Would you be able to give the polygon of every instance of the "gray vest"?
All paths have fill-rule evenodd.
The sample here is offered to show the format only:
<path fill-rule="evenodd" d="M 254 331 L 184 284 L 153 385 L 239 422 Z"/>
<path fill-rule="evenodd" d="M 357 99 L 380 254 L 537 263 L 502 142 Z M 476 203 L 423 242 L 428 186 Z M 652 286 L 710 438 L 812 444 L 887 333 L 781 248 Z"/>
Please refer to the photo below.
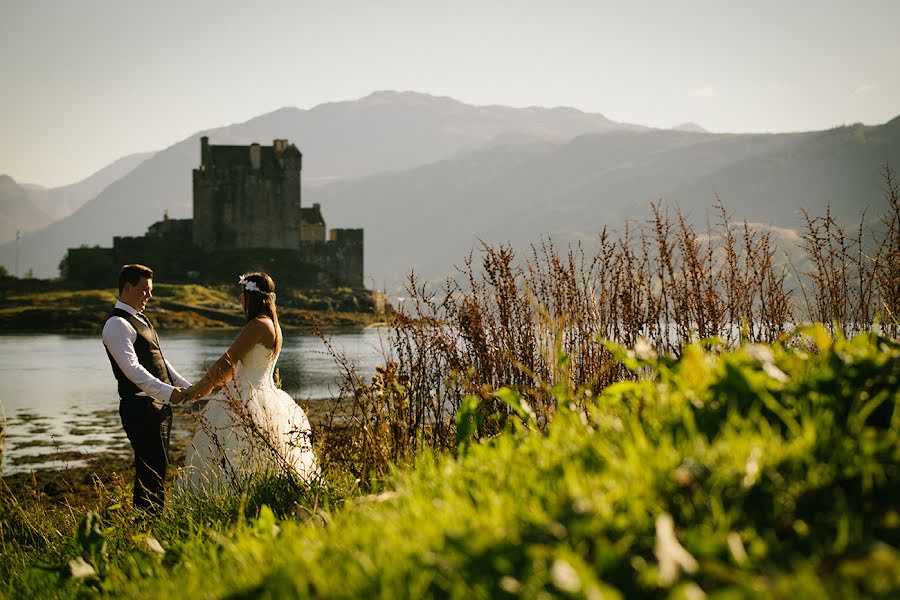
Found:
<path fill-rule="evenodd" d="M 171 380 L 159 344 L 159 340 L 155 330 L 138 317 L 132 315 L 126 311 L 116 308 L 108 318 L 122 317 L 132 325 L 137 333 L 134 348 L 139 364 L 155 377 L 166 383 L 171 385 Z M 115 377 L 118 383 L 118 392 L 121 399 L 135 396 L 142 391 L 129 379 L 125 375 L 112 356 L 107 347 L 106 351 Z"/>

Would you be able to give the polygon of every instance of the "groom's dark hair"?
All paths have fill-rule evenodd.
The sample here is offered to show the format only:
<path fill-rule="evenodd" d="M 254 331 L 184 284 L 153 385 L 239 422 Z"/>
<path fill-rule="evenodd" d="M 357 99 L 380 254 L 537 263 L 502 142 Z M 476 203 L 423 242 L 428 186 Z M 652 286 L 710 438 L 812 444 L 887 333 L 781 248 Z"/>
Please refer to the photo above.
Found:
<path fill-rule="evenodd" d="M 132 285 L 136 285 L 142 278 L 152 279 L 153 275 L 152 269 L 143 265 L 137 264 L 127 264 L 121 268 L 118 281 L 119 294 L 121 294 L 126 282 Z"/>

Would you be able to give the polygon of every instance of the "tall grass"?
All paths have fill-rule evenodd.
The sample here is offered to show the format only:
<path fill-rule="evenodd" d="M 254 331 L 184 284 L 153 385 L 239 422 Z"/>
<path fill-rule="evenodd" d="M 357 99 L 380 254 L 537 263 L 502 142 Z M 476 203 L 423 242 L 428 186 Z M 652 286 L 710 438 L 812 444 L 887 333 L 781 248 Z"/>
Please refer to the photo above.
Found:
<path fill-rule="evenodd" d="M 866 333 L 847 341 L 815 325 L 789 344 L 745 344 L 728 353 L 689 344 L 678 357 L 628 357 L 626 349 L 610 345 L 609 350 L 643 374 L 641 381 L 620 383 L 597 395 L 581 386 L 559 391 L 560 413 L 540 432 L 532 415 L 511 420 L 516 426 L 487 443 L 471 444 L 456 457 L 422 451 L 411 468 L 388 475 L 389 492 L 356 497 L 341 509 L 315 519 L 302 515 L 279 522 L 270 511 L 260 507 L 254 520 L 231 516 L 237 504 L 232 495 L 180 506 L 152 524 L 152 533 L 122 514 L 123 495 L 105 499 L 99 512 L 81 521 L 75 533 L 43 555 L 47 567 L 77 557 L 94 573 L 72 580 L 30 565 L 18 546 L 4 545 L 6 520 L 0 520 L 0 545 L 18 564 L 0 563 L 0 591 L 19 598 L 109 596 L 143 598 L 201 597 L 254 598 L 327 597 L 354 598 L 704 598 L 896 598 L 900 589 L 900 520 L 896 500 L 900 491 L 897 449 L 900 438 L 900 347 L 896 341 Z M 506 389 L 506 402 L 522 407 L 515 393 Z M 262 497 L 256 489 L 240 503 Z"/>
<path fill-rule="evenodd" d="M 5 439 L 7 424 L 5 412 L 2 401 L 0 401 L 0 476 L 2 476 L 2 472 L 3 458 L 5 450 Z"/>
<path fill-rule="evenodd" d="M 897 588 L 897 510 L 897 342 L 900 319 L 900 195 L 891 170 L 883 169 L 888 209 L 877 228 L 844 229 L 831 215 L 809 216 L 793 260 L 771 230 L 733 221 L 720 201 L 715 222 L 701 232 L 680 212 L 655 203 L 646 222 L 628 222 L 620 233 L 602 230 L 594 247 L 577 244 L 561 250 L 545 239 L 521 257 L 508 245 L 486 245 L 437 290 L 410 274 L 407 297 L 386 340 L 385 363 L 371 379 L 357 375 L 349 361 L 334 351 L 345 374 L 343 396 L 315 442 L 323 473 L 312 485 L 288 476 L 246 479 L 238 467 L 229 482 L 234 493 L 195 496 L 174 503 L 152 522 L 133 512 L 121 477 L 109 488 L 97 482 L 97 514 L 86 518 L 59 507 L 46 511 L 40 496 L 26 504 L 0 488 L 0 592 L 31 597 L 38 593 L 74 596 L 92 590 L 128 596 L 194 594 L 348 596 L 421 594 L 448 597 L 597 593 L 661 596 L 681 589 L 687 597 L 703 590 L 788 597 L 795 590 L 890 596 Z M 99 573 L 64 584 L 78 555 Z M 813 341 L 785 336 L 807 320 L 826 324 L 809 330 Z M 864 334 L 847 343 L 845 334 L 880 328 L 886 337 Z M 260 437 L 260 452 L 274 452 L 271 440 Z M 275 524 L 272 513 L 299 523 Z M 328 514 L 350 499 L 351 510 Z M 523 435 L 496 436 L 512 427 Z M 276 461 L 270 472 L 291 471 Z M 251 419 L 248 438 L 260 433 Z M 305 527 L 309 519 L 328 527 Z M 470 443 L 490 436 L 492 444 Z"/>
<path fill-rule="evenodd" d="M 243 493 L 245 486 L 262 476 L 282 479 L 299 494 L 311 484 L 319 485 L 321 475 L 313 449 L 309 422 L 299 413 L 283 414 L 275 399 L 276 387 L 255 389 L 250 385 L 240 385 L 241 375 L 237 374 L 218 393 L 209 399 L 203 411 L 193 415 L 197 428 L 187 452 L 184 469 L 179 469 L 176 491 L 184 494 L 204 496 L 221 491 L 237 494 Z"/>
<path fill-rule="evenodd" d="M 822 322 L 846 335 L 870 329 L 877 321 L 884 330 L 896 338 L 900 329 L 900 314 L 898 310 L 900 298 L 900 191 L 891 169 L 886 166 L 882 169 L 885 198 L 889 207 L 881 217 L 881 228 L 867 232 L 861 223 L 856 231 L 850 232 L 833 218 L 828 210 L 824 216 L 814 217 L 805 212 L 806 231 L 802 238 L 801 248 L 809 260 L 810 268 L 803 273 L 800 283 L 803 298 L 802 317 L 806 320 Z"/>
<path fill-rule="evenodd" d="M 628 222 L 619 234 L 604 228 L 590 253 L 582 243 L 560 249 L 547 238 L 520 257 L 511 246 L 482 244 L 479 255 L 469 255 L 457 274 L 437 290 L 410 274 L 389 341 L 385 365 L 369 382 L 347 367 L 344 399 L 352 406 L 351 417 L 340 422 L 342 430 L 349 420 L 359 432 L 350 455 L 363 479 L 413 455 L 420 449 L 454 450 L 458 441 L 456 419 L 465 395 L 478 395 L 477 436 L 493 436 L 515 411 L 494 393 L 504 385 L 516 390 L 545 425 L 559 408 L 555 387 L 583 386 L 595 393 L 614 382 L 635 378 L 600 339 L 657 354 L 678 354 L 687 341 L 710 338 L 727 347 L 742 342 L 772 343 L 801 323 L 818 322 L 846 336 L 876 328 L 895 338 L 900 330 L 900 196 L 892 171 L 883 167 L 887 209 L 877 227 L 860 226 L 850 233 L 827 210 L 824 216 L 806 215 L 806 228 L 795 246 L 786 245 L 767 228 L 733 221 L 721 201 L 715 204 L 717 219 L 701 232 L 680 212 L 655 202 L 645 222 Z"/>

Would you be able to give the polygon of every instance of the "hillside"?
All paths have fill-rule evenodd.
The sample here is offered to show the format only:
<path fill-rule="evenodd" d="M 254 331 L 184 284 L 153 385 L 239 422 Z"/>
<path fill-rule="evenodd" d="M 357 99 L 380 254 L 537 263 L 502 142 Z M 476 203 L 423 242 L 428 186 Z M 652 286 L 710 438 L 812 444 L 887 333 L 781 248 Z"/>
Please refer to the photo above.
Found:
<path fill-rule="evenodd" d="M 399 465 L 373 488 L 360 489 L 326 459 L 325 485 L 299 485 L 288 479 L 268 479 L 244 488 L 244 495 L 177 498 L 157 520 L 133 515 L 124 485 L 96 486 L 99 499 L 87 514 L 39 493 L 0 497 L 0 549 L 9 558 L 0 564 L 0 591 L 24 597 L 76 598 L 101 593 L 122 597 L 311 598 L 494 598 L 896 598 L 900 592 L 898 429 L 900 350 L 896 341 L 869 334 L 835 341 L 818 325 L 787 346 L 747 345 L 727 353 L 688 345 L 680 358 L 643 356 L 639 381 L 622 381 L 595 395 L 584 389 L 553 389 L 561 405 L 550 424 L 539 423 L 511 389 L 498 390 L 492 401 L 517 409 L 502 434 L 478 440 L 468 422 L 483 401 L 474 395 L 457 416 L 458 455 L 420 450 L 415 460 Z M 322 458 L 340 455 L 348 449 L 316 445 Z M 402 395 L 400 385 L 380 391 Z"/>
<path fill-rule="evenodd" d="M 37 206 L 31 198 L 32 191 L 21 185 L 7 175 L 0 175 L 0 243 L 15 239 L 17 231 L 28 232 L 41 228 L 51 222 L 51 217 Z M 8 271 L 13 272 L 14 264 L 6 264 Z"/>
<path fill-rule="evenodd" d="M 84 179 L 69 185 L 53 188 L 40 188 L 30 190 L 29 194 L 32 202 L 54 220 L 62 219 L 72 213 L 98 194 L 109 185 L 133 170 L 153 154 L 153 152 L 132 154 L 117 160 Z"/>
<path fill-rule="evenodd" d="M 379 287 L 395 288 L 413 267 L 427 279 L 444 277 L 482 239 L 489 242 L 509 241 L 521 249 L 549 234 L 559 241 L 591 240 L 604 225 L 621 229 L 626 219 L 647 219 L 649 204 L 659 199 L 677 205 L 697 223 L 705 223 L 717 194 L 737 219 L 794 230 L 802 225 L 801 208 L 822 215 L 828 208 L 841 222 L 856 226 L 865 209 L 868 218 L 877 218 L 883 206 L 879 169 L 886 163 L 900 166 L 900 118 L 879 126 L 857 125 L 819 132 L 780 134 L 717 134 L 692 131 L 643 129 L 609 122 L 603 117 L 566 109 L 474 107 L 449 99 L 410 93 L 381 92 L 357 101 L 326 104 L 308 110 L 282 109 L 247 122 L 205 132 L 214 144 L 246 143 L 288 137 L 304 154 L 303 205 L 320 202 L 328 227 L 363 227 L 366 231 L 366 274 Z M 191 171 L 199 161 L 199 133 L 155 154 L 66 218 L 22 239 L 19 265 L 44 277 L 54 276 L 67 247 L 110 244 L 113 235 L 140 235 L 167 210 L 173 218 L 191 217 Z M 12 266 L 14 246 L 0 246 L 0 265 Z"/>
<path fill-rule="evenodd" d="M 335 225 L 357 224 L 367 229 L 367 264 L 378 285 L 394 285 L 412 266 L 426 279 L 447 275 L 481 239 L 492 243 L 508 241 L 522 248 L 548 234 L 558 241 L 591 240 L 604 225 L 621 229 L 627 219 L 648 219 L 650 203 L 660 199 L 688 214 L 699 225 L 705 224 L 718 193 L 736 219 L 794 229 L 802 227 L 801 208 L 823 215 L 828 207 L 840 221 L 857 226 L 865 209 L 868 218 L 877 218 L 884 207 L 879 170 L 882 164 L 900 165 L 900 118 L 881 126 L 844 128 L 822 132 L 768 135 L 704 134 L 672 131 L 616 132 L 581 136 L 569 142 L 493 147 L 407 172 L 384 174 L 328 186 L 314 193 Z"/>
<path fill-rule="evenodd" d="M 83 245 L 110 245 L 113 235 L 140 235 L 167 210 L 174 219 L 191 217 L 191 172 L 199 163 L 199 137 L 208 135 L 212 144 L 247 144 L 254 142 L 269 144 L 276 138 L 287 138 L 304 153 L 304 204 L 310 204 L 311 185 L 390 170 L 408 169 L 465 152 L 506 134 L 522 134 L 535 139 L 568 139 L 581 133 L 624 129 L 643 129 L 637 126 L 612 122 L 601 115 L 588 114 L 569 108 L 521 108 L 471 106 L 451 99 L 408 92 L 378 92 L 359 100 L 324 104 L 308 110 L 285 108 L 247 121 L 197 133 L 166 148 L 105 189 L 71 215 L 22 240 L 20 252 L 25 269 L 32 268 L 38 277 L 56 277 L 59 263 L 67 248 Z M 0 264 L 11 266 L 15 250 L 12 244 L 0 245 Z M 330 224 L 331 216 L 325 211 L 325 218 Z"/>

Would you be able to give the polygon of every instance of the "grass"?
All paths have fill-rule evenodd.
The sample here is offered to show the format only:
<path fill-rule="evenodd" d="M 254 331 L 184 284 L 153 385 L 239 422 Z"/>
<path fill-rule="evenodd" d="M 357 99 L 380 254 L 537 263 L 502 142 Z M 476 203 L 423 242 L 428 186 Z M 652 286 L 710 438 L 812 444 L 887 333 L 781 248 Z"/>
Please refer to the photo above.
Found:
<path fill-rule="evenodd" d="M 686 342 L 713 337 L 732 347 L 744 342 L 773 343 L 802 323 L 822 322 L 833 333 L 849 336 L 862 331 L 879 331 L 895 339 L 900 334 L 900 191 L 890 168 L 883 169 L 886 210 L 876 225 L 847 230 L 830 216 L 807 216 L 807 228 L 797 247 L 784 248 L 767 229 L 733 222 L 720 202 L 718 220 L 700 232 L 681 214 L 655 203 L 645 223 L 628 223 L 620 233 L 602 230 L 592 253 L 580 244 L 561 249 L 546 240 L 521 257 L 509 246 L 483 246 L 479 255 L 470 255 L 456 276 L 437 289 L 409 276 L 406 300 L 399 308 L 387 345 L 387 363 L 375 381 L 365 381 L 346 368 L 345 400 L 356 407 L 356 422 L 365 434 L 367 461 L 376 472 L 385 472 L 398 456 L 414 455 L 423 445 L 437 451 L 454 451 L 457 435 L 454 418 L 468 394 L 483 398 L 475 433 L 480 436 L 493 436 L 516 411 L 490 394 L 505 385 L 517 391 L 547 424 L 559 407 L 552 385 L 581 385 L 595 394 L 613 383 L 636 379 L 598 338 L 629 347 L 646 346 L 656 353 L 677 355 Z M 560 351 L 570 361 L 562 371 L 558 360 Z"/>
<path fill-rule="evenodd" d="M 611 346 L 609 351 L 645 376 L 639 381 L 619 383 L 596 395 L 586 388 L 558 388 L 559 414 L 543 429 L 511 390 L 495 394 L 524 410 L 499 434 L 484 440 L 462 439 L 459 456 L 421 452 L 410 469 L 395 471 L 361 496 L 346 478 L 341 488 L 309 490 L 307 496 L 279 495 L 277 481 L 259 485 L 247 495 L 174 506 L 161 520 L 140 522 L 124 506 L 125 490 L 108 494 L 80 540 L 71 527 L 4 514 L 2 533 L 6 592 L 14 597 L 103 593 L 131 597 L 542 597 L 737 597 L 895 597 L 900 591 L 900 514 L 895 500 L 900 494 L 900 344 L 868 333 L 847 341 L 818 326 L 775 345 L 745 345 L 727 353 L 695 343 L 673 358 Z M 63 578 L 64 564 L 80 554 L 99 574 L 81 579 Z"/>
<path fill-rule="evenodd" d="M 0 292 L 0 331 L 35 332 L 98 332 L 116 300 L 116 290 L 57 289 L 64 284 L 40 283 L 53 288 L 28 291 L 13 289 Z M 147 313 L 154 321 L 156 327 L 163 330 L 210 329 L 241 326 L 243 320 L 235 286 L 224 285 L 216 286 L 154 283 L 154 297 L 148 305 Z M 278 299 L 282 325 L 287 328 L 344 327 L 362 327 L 383 319 L 384 314 L 376 314 L 371 292 L 339 288 L 335 290 L 308 291 L 288 290 Z"/>
<path fill-rule="evenodd" d="M 12 292 L 5 295 L 4 302 L 7 306 L 30 307 L 39 307 L 80 308 L 84 307 L 106 309 L 115 303 L 117 297 L 115 288 L 87 290 L 80 289 L 70 290 L 56 290 L 30 293 L 26 292 Z M 232 290 L 191 284 L 181 285 L 155 284 L 153 292 L 156 300 L 164 300 L 211 307 L 233 307 L 237 302 Z"/>
<path fill-rule="evenodd" d="M 849 232 L 829 216 L 809 218 L 799 247 L 805 258 L 792 265 L 768 231 L 731 222 L 721 206 L 719 223 L 699 233 L 682 216 L 655 205 L 646 224 L 628 224 L 620 235 L 604 231 L 593 255 L 578 246 L 560 252 L 548 241 L 521 260 L 509 247 L 483 247 L 479 265 L 471 255 L 460 275 L 436 291 L 410 277 L 407 301 L 396 319 L 385 363 L 370 380 L 356 376 L 349 361 L 335 354 L 346 375 L 341 416 L 318 433 L 325 485 L 306 488 L 282 479 L 259 480 L 236 494 L 173 504 L 160 519 L 145 519 L 131 511 L 126 484 L 99 485 L 91 514 L 5 494 L 0 501 L 0 592 L 14 597 L 116 595 L 131 597 L 606 597 L 897 597 L 900 593 L 900 410 L 900 304 L 900 193 L 889 169 L 884 169 L 887 210 L 878 228 Z M 299 294 L 285 297 L 290 304 L 320 300 Z M 794 333 L 797 324 L 821 321 Z"/>

